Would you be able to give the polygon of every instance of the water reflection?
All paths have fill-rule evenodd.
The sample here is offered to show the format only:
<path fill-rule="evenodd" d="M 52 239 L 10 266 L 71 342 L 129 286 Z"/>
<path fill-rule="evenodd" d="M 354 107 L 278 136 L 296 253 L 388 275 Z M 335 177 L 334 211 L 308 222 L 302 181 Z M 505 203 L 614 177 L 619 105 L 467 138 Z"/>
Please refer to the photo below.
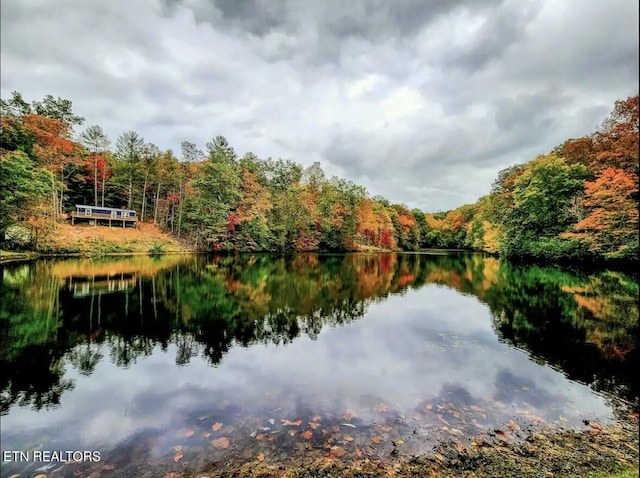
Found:
<path fill-rule="evenodd" d="M 3 436 L 16 448 L 31 446 L 32 436 L 22 430 L 37 429 L 39 439 L 53 443 L 117 445 L 131 451 L 134 442 L 146 460 L 165 455 L 179 442 L 195 461 L 211 454 L 213 439 L 231 439 L 236 453 L 256 454 L 256 447 L 273 454 L 341 447 L 355 454 L 376 438 L 408 440 L 407 450 L 420 451 L 427 437 L 442 435 L 461 438 L 495 426 L 496 422 L 528 417 L 545 422 L 578 420 L 586 414 L 609 414 L 603 400 L 565 377 L 637 403 L 638 390 L 633 371 L 637 364 L 638 288 L 635 277 L 611 271 L 588 274 L 550 268 L 518 266 L 480 255 L 434 256 L 412 254 L 352 255 L 245 255 L 237 257 L 172 256 L 101 260 L 41 261 L 2 269 L 0 380 Z M 213 444 L 214 453 L 226 453 L 227 448 Z M 198 448 L 206 442 L 207 454 Z"/>

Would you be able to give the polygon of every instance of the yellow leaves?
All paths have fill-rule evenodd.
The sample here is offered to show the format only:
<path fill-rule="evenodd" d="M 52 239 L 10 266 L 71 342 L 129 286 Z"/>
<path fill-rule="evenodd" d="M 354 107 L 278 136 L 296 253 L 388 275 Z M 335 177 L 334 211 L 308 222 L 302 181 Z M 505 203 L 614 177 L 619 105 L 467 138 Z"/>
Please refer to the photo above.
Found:
<path fill-rule="evenodd" d="M 466 451 L 466 450 L 465 446 L 459 443 L 456 443 L 454 446 L 458 452 L 462 453 Z"/>
<path fill-rule="evenodd" d="M 379 444 L 381 441 L 380 437 L 376 436 L 375 436 L 371 438 L 371 441 L 374 443 Z"/>
<path fill-rule="evenodd" d="M 343 438 L 345 441 L 350 442 L 354 441 L 354 438 L 352 436 L 348 435 L 344 435 Z"/>
<path fill-rule="evenodd" d="M 230 440 L 225 437 L 221 437 L 210 442 L 214 448 L 224 449 L 227 449 L 230 445 Z"/>
<path fill-rule="evenodd" d="M 322 425 L 320 423 L 312 422 L 308 422 L 308 424 L 311 428 L 315 430 L 316 429 Z"/>
<path fill-rule="evenodd" d="M 297 431 L 293 429 L 292 429 L 288 431 L 289 436 L 293 437 L 294 436 L 297 434 Z"/>
<path fill-rule="evenodd" d="M 516 422 L 510 421 L 508 425 L 509 430 L 513 431 L 518 430 L 520 430 L 520 426 L 515 423 Z"/>
<path fill-rule="evenodd" d="M 212 428 L 213 431 L 218 431 L 223 427 L 223 423 L 219 422 L 217 422 L 213 424 L 211 428 Z"/>
<path fill-rule="evenodd" d="M 311 439 L 313 436 L 313 432 L 310 430 L 304 431 L 306 432 L 301 433 L 301 437 L 307 440 Z"/>
<path fill-rule="evenodd" d="M 433 409 L 433 405 L 431 404 L 427 404 L 425 407 L 426 410 L 431 410 Z"/>

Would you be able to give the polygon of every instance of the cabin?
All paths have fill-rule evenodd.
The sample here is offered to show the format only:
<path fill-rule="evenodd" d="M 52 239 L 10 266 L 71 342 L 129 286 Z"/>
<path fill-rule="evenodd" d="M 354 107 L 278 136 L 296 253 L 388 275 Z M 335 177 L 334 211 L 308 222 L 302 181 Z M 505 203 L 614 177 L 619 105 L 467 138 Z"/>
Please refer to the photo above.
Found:
<path fill-rule="evenodd" d="M 119 225 L 121 224 L 123 228 L 130 224 L 137 228 L 138 217 L 134 210 L 113 208 L 98 206 L 76 205 L 76 210 L 71 213 L 71 221 L 73 225 L 80 221 L 88 221 L 90 225 L 97 225 L 102 224 L 110 227 L 114 224 Z"/>

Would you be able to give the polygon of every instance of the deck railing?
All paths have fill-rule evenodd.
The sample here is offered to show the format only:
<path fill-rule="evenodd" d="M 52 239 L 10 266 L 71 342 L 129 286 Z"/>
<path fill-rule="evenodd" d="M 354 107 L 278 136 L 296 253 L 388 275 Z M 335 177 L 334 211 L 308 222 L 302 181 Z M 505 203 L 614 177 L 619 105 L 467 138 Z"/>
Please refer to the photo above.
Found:
<path fill-rule="evenodd" d="M 87 214 L 83 212 L 80 213 L 76 211 L 71 212 L 71 217 L 77 219 L 94 219 L 109 220 L 126 221 L 137 222 L 139 217 L 135 216 L 125 217 L 119 216 L 113 216 L 110 214 L 103 214 L 95 213 Z"/>

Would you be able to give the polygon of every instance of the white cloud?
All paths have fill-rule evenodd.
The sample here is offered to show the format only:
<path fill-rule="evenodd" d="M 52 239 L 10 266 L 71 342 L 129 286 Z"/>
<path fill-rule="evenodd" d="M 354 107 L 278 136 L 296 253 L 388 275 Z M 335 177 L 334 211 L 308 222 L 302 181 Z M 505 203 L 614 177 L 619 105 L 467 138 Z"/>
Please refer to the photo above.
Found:
<path fill-rule="evenodd" d="M 428 210 L 443 210 L 471 202 L 487 192 L 496 173 L 506 166 L 531 159 L 569 138 L 591 133 L 618 100 L 638 93 L 638 4 L 627 0 L 554 2 L 550 0 L 433 2 L 421 0 L 394 3 L 379 9 L 362 0 L 354 0 L 346 10 L 341 2 L 305 3 L 277 0 L 267 3 L 251 2 L 157 0 L 145 2 L 61 0 L 55 4 L 41 0 L 1 3 L 1 97 L 17 89 L 29 100 L 38 100 L 48 94 L 73 100 L 75 112 L 87 118 L 87 124 L 100 124 L 114 141 L 125 130 L 135 130 L 159 147 L 176 151 L 184 138 L 202 146 L 215 135 L 223 133 L 238 152 L 252 151 L 262 157 L 285 157 L 307 165 L 319 159 L 328 175 L 339 174 L 366 186 L 371 193 Z"/>

